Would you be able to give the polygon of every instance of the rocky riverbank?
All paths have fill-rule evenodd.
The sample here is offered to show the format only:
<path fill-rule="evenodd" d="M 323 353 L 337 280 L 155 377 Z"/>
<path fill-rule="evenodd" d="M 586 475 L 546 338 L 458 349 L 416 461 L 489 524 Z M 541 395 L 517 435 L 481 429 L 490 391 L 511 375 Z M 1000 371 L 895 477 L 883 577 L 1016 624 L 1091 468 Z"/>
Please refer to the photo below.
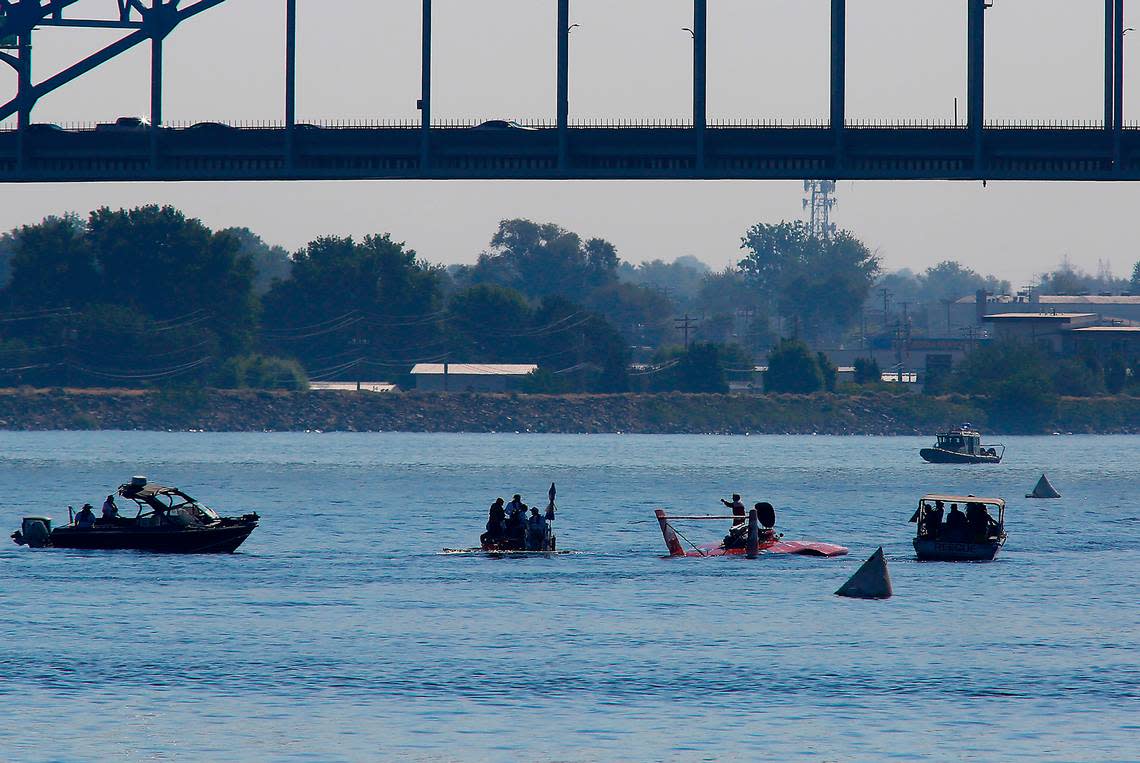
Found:
<path fill-rule="evenodd" d="M 986 399 L 963 396 L 930 397 L 882 392 L 862 395 L 564 395 L 467 394 L 439 395 L 393 393 L 228 391 L 220 390 L 37 390 L 26 388 L 0 391 L 0 430 L 69 430 L 344 431 L 626 433 L 796 433 L 888 435 L 931 434 L 938 429 L 969 420 L 990 433 L 1140 433 L 1140 397 L 1062 398 L 1053 414 L 1032 425 L 991 415 Z"/>

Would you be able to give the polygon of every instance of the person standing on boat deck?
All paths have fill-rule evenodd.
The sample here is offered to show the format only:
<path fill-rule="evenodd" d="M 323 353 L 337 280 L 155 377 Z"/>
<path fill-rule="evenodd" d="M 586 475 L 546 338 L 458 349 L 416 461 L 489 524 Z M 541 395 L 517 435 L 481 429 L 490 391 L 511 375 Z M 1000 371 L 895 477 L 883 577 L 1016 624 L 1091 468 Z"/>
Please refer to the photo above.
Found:
<path fill-rule="evenodd" d="M 521 495 L 516 493 L 513 497 L 511 502 L 506 505 L 506 511 L 509 517 L 513 518 L 517 513 L 524 510 L 524 505 L 521 499 Z"/>
<path fill-rule="evenodd" d="M 531 514 L 527 521 L 525 545 L 526 549 L 532 551 L 544 550 L 546 529 L 547 525 L 544 516 L 540 515 L 537 507 L 531 509 Z"/>
<path fill-rule="evenodd" d="M 486 527 L 486 532 L 481 539 L 483 543 L 499 541 L 505 535 L 505 520 L 504 499 L 500 497 L 490 506 L 489 515 Z"/>
<path fill-rule="evenodd" d="M 733 516 L 733 526 L 747 522 L 747 510 L 742 502 L 740 494 L 733 494 L 731 502 L 721 498 L 722 504 L 731 509 Z"/>
<path fill-rule="evenodd" d="M 944 503 L 936 499 L 934 508 L 928 508 L 925 514 L 925 527 L 927 537 L 936 538 L 940 535 L 942 528 L 942 524 L 944 512 Z"/>
<path fill-rule="evenodd" d="M 114 501 L 113 495 L 108 495 L 102 507 L 102 519 L 109 521 L 113 521 L 119 518 L 119 510 Z"/>
<path fill-rule="evenodd" d="M 957 541 L 961 541 L 967 532 L 969 527 L 969 523 L 965 514 L 959 510 L 957 503 L 952 503 L 950 511 L 946 519 L 945 527 L 946 533 L 949 537 L 948 540 Z"/>
<path fill-rule="evenodd" d="M 96 519 L 93 509 L 90 503 L 85 503 L 76 517 L 75 522 L 77 527 L 85 529 L 89 529 L 93 527 Z"/>

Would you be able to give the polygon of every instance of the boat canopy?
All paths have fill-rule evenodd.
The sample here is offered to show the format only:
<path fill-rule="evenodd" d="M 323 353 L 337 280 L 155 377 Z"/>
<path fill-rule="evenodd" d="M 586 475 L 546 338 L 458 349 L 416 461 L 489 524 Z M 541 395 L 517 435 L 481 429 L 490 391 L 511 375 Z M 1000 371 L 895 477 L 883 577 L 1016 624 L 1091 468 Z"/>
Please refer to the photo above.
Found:
<path fill-rule="evenodd" d="M 169 487 L 151 483 L 139 485 L 129 483 L 120 486 L 118 492 L 119 496 L 143 503 L 160 512 L 175 509 L 184 508 L 199 516 L 203 520 L 210 521 L 219 519 L 219 515 L 211 508 L 197 501 L 177 488 Z M 161 499 L 166 498 L 165 504 Z"/>
<path fill-rule="evenodd" d="M 120 496 L 131 499 L 145 500 L 159 496 L 176 497 L 189 501 L 195 500 L 178 489 L 150 483 L 138 487 L 130 483 L 119 486 L 118 492 Z"/>
<path fill-rule="evenodd" d="M 923 496 L 919 502 L 934 501 L 941 501 L 945 503 L 979 503 L 995 505 L 1001 508 L 1005 507 L 1005 501 L 1001 498 L 939 494 L 929 494 Z"/>

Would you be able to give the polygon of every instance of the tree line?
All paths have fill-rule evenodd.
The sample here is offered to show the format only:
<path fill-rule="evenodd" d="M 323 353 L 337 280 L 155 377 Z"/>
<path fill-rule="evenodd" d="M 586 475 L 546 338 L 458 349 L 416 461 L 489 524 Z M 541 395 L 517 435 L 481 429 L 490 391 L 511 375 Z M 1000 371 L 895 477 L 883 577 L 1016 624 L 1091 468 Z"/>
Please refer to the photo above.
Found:
<path fill-rule="evenodd" d="M 408 384 L 410 367 L 419 362 L 536 363 L 540 369 L 524 383 L 533 392 L 727 391 L 730 380 L 752 380 L 755 357 L 772 352 L 775 369 L 799 339 L 820 347 L 855 337 L 868 302 L 885 279 L 879 256 L 848 231 L 821 241 L 801 221 L 753 225 L 741 238 L 741 256 L 736 266 L 715 273 L 693 256 L 631 264 L 621 260 L 612 242 L 584 237 L 555 224 L 519 219 L 503 220 L 473 264 L 446 267 L 426 261 L 415 250 L 385 234 L 354 237 L 321 236 L 292 254 L 243 227 L 215 231 L 171 206 L 148 206 L 51 217 L 0 236 L 0 385 L 103 386 L 206 385 L 222 387 L 304 388 L 310 380 L 391 380 Z M 968 292 L 979 283 L 1002 286 L 954 263 L 943 263 L 912 279 L 929 293 Z M 807 389 L 834 389 L 835 370 L 825 358 L 808 350 L 796 373 L 807 379 Z M 770 370 L 772 389 L 792 389 L 782 381 Z"/>

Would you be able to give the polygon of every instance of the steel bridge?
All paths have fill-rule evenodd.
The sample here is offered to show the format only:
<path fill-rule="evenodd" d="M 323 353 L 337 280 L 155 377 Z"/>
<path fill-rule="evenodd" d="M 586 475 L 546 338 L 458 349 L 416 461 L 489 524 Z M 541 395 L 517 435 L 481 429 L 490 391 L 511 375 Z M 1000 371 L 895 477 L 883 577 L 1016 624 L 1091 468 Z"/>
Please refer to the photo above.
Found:
<path fill-rule="evenodd" d="M 871 126 L 850 124 L 845 117 L 846 0 L 831 0 L 829 121 L 810 126 L 710 124 L 706 110 L 708 0 L 693 0 L 693 102 L 691 119 L 682 124 L 581 125 L 571 122 L 569 96 L 570 0 L 558 0 L 554 39 L 557 47 L 555 120 L 543 126 L 437 126 L 432 123 L 432 0 L 423 0 L 420 120 L 405 125 L 339 126 L 300 124 L 296 121 L 297 0 L 282 0 L 286 7 L 283 118 L 276 127 L 251 127 L 206 124 L 178 129 L 163 126 L 163 40 L 186 20 L 222 5 L 226 0 L 114 0 L 105 18 L 76 17 L 68 10 L 80 0 L 0 0 L 0 59 L 17 70 L 17 93 L 0 107 L 0 121 L 17 116 L 16 129 L 0 132 L 0 182 L 152 181 L 197 180 L 476 179 L 754 179 L 1140 180 L 1140 130 L 1125 129 L 1123 117 L 1123 0 L 1104 0 L 1104 121 L 1085 126 L 1005 126 L 986 123 L 984 111 L 984 43 L 987 0 L 958 0 L 967 4 L 967 112 L 964 126 Z M 87 130 L 63 130 L 31 121 L 36 101 L 139 44 L 151 46 L 150 125 L 106 125 Z M 40 26 L 123 30 L 120 40 L 37 82 L 32 75 L 32 37 Z"/>

